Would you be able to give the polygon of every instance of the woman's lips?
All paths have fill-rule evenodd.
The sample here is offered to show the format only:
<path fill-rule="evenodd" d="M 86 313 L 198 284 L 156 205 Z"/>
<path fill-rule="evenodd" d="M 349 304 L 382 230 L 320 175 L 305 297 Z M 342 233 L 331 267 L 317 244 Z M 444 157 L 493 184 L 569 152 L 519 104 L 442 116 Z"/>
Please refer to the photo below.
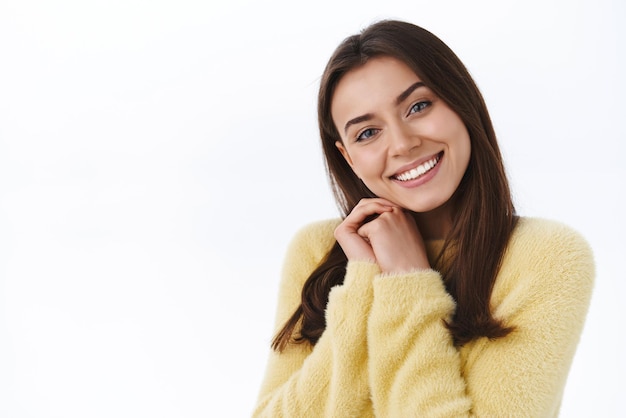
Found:
<path fill-rule="evenodd" d="M 442 151 L 428 160 L 422 163 L 415 167 L 392 176 L 392 179 L 402 182 L 414 180 L 419 178 L 429 172 L 438 164 L 440 160 L 443 155 Z"/>

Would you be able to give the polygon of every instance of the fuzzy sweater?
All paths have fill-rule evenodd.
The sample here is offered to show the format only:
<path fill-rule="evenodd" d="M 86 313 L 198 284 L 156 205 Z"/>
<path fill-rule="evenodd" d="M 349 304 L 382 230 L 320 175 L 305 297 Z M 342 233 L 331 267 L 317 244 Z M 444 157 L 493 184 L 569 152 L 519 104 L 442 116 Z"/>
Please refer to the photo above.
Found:
<path fill-rule="evenodd" d="M 452 318 L 456 303 L 445 289 L 440 274 L 432 269 L 396 275 L 383 275 L 376 264 L 368 262 L 348 262 L 344 284 L 331 289 L 326 312 L 326 329 L 316 345 L 291 344 L 281 353 L 271 351 L 254 416 L 278 418 L 341 417 L 557 417 L 568 372 L 584 323 L 593 286 L 594 266 L 591 249 L 580 235 L 566 226 L 547 220 L 521 218 L 513 233 L 492 293 L 491 305 L 494 316 L 516 329 L 507 336 L 494 340 L 479 338 L 457 349 L 443 321 Z M 280 288 L 276 324 L 277 331 L 299 305 L 303 284 L 334 243 L 333 232 L 338 223 L 335 219 L 309 225 L 298 233 L 289 247 Z M 426 242 L 430 259 L 441 249 L 442 241 Z"/>

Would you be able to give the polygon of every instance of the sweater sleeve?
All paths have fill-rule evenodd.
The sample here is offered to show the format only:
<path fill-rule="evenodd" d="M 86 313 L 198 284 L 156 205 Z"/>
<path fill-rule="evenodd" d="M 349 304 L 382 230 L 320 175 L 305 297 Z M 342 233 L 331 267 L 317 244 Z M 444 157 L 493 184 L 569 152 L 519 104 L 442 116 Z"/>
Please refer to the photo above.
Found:
<path fill-rule="evenodd" d="M 291 344 L 281 353 L 271 351 L 265 376 L 253 416 L 274 418 L 322 416 L 343 417 L 362 417 L 364 411 L 369 409 L 369 392 L 367 374 L 366 316 L 371 306 L 373 277 L 381 271 L 375 264 L 366 262 L 349 262 L 343 285 L 331 289 L 326 310 L 326 330 L 312 350 L 308 344 Z M 319 247 L 318 228 L 310 228 L 297 235 L 288 252 L 281 285 L 276 325 L 278 330 L 299 304 L 302 285 L 312 270 L 316 267 L 325 252 L 313 247 Z M 350 390 L 341 390 L 349 386 Z"/>
<path fill-rule="evenodd" d="M 435 417 L 556 417 L 569 368 L 583 327 L 593 285 L 594 269 L 591 251 L 581 236 L 566 228 L 540 225 L 536 228 L 525 228 L 510 244 L 492 296 L 492 308 L 496 317 L 516 329 L 507 336 L 492 341 L 484 337 L 471 342 L 459 350 L 453 345 L 451 336 L 444 323 L 454 313 L 454 303 L 446 292 L 438 273 L 430 270 L 395 276 L 379 276 L 374 279 L 374 299 L 368 323 L 369 373 L 373 405 L 377 417 L 412 416 Z"/>
<path fill-rule="evenodd" d="M 440 274 L 432 270 L 425 270 L 396 276 L 386 275 L 376 277 L 374 281 L 374 301 L 368 323 L 369 368 L 372 399 L 376 416 L 385 417 L 417 416 L 424 417 L 453 417 L 466 415 L 471 410 L 471 400 L 466 394 L 464 379 L 462 375 L 460 352 L 453 346 L 451 334 L 445 326 L 444 320 L 450 320 L 455 306 L 453 300 L 445 290 Z"/>

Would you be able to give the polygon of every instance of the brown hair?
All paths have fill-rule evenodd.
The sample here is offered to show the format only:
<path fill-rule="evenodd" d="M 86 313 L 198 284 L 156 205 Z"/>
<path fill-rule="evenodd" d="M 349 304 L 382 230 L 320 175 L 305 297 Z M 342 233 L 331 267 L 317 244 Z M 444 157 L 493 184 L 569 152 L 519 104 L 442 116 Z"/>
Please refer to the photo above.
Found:
<path fill-rule="evenodd" d="M 398 59 L 411 68 L 422 81 L 460 117 L 469 133 L 471 144 L 470 160 L 463 178 L 451 201 L 453 205 L 453 224 L 434 267 L 440 270 L 447 290 L 458 304 L 453 318 L 447 325 L 457 346 L 479 337 L 497 338 L 505 336 L 512 330 L 493 317 L 490 308 L 490 298 L 508 241 L 517 221 L 509 187 L 494 130 L 483 98 L 466 68 L 450 48 L 432 33 L 420 27 L 402 21 L 381 21 L 344 40 L 331 56 L 321 79 L 318 100 L 318 120 L 327 171 L 332 189 L 344 218 L 361 199 L 375 196 L 354 173 L 334 143 L 341 139 L 331 116 L 331 103 L 336 86 L 346 73 L 364 64 L 373 57 L 388 56 Z M 272 347 L 280 352 L 291 341 L 315 344 L 325 329 L 324 313 L 331 287 L 343 283 L 347 258 L 336 242 L 325 258 L 304 284 L 301 304 L 273 340 Z M 442 255 L 447 248 L 450 254 L 443 264 Z M 294 335 L 299 323 L 299 335 Z"/>

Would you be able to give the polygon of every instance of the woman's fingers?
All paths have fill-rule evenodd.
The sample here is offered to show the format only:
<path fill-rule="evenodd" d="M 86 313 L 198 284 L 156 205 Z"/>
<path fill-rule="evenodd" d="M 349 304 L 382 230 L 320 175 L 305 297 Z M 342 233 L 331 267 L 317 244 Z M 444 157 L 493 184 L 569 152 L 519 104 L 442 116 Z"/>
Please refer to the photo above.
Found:
<path fill-rule="evenodd" d="M 394 207 L 389 211 L 381 214 L 378 218 L 364 225 L 356 232 L 369 243 L 371 247 L 377 262 L 383 272 L 404 272 L 416 269 L 426 269 L 430 267 L 426 254 L 424 242 L 413 218 L 400 208 Z"/>
<path fill-rule="evenodd" d="M 383 213 L 391 211 L 394 207 L 392 203 L 384 199 L 375 198 L 373 199 L 362 199 L 344 220 L 335 230 L 335 237 L 349 260 L 363 260 L 376 261 L 376 259 L 368 238 L 361 235 L 359 231 L 363 224 L 370 221 Z"/>
<path fill-rule="evenodd" d="M 335 230 L 335 237 L 349 260 L 369 260 L 377 263 L 383 272 L 404 272 L 416 269 L 426 269 L 430 267 L 426 254 L 424 243 L 421 235 L 413 218 L 400 207 L 385 199 L 380 198 L 362 199 Z"/>
<path fill-rule="evenodd" d="M 374 199 L 362 199 L 345 219 L 347 225 L 356 226 L 357 228 L 374 219 L 382 213 L 390 211 L 393 207 L 397 207 L 392 203 L 384 199 L 376 198 Z"/>
<path fill-rule="evenodd" d="M 393 207 L 391 203 L 383 199 L 362 199 L 338 227 L 335 232 L 336 239 L 338 234 L 350 234 L 357 233 L 358 229 L 381 214 L 385 212 L 391 211 Z"/>

